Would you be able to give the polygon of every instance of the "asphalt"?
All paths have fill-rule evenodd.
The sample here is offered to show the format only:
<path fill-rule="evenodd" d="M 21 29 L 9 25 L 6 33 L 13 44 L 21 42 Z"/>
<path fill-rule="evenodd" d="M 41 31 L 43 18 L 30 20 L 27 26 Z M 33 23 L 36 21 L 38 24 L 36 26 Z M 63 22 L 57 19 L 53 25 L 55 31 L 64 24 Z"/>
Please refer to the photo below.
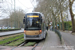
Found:
<path fill-rule="evenodd" d="M 13 34 L 24 32 L 24 31 L 23 27 L 21 30 L 11 31 L 4 32 L 0 32 L 0 36 L 3 36 Z"/>
<path fill-rule="evenodd" d="M 70 46 L 74 47 L 75 50 L 75 35 L 72 35 L 71 32 L 64 32 L 60 31 L 61 34 L 63 39 L 66 46 Z"/>

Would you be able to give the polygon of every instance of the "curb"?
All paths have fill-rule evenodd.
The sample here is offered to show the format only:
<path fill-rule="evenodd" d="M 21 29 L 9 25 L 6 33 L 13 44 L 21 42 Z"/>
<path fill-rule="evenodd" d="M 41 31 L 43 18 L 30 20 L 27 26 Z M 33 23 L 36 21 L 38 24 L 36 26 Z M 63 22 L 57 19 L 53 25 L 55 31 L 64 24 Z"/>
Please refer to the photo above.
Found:
<path fill-rule="evenodd" d="M 64 42 L 64 41 L 60 32 L 60 31 L 55 29 L 54 31 L 58 36 L 60 40 L 60 42 L 63 46 Z"/>
<path fill-rule="evenodd" d="M 62 45 L 65 45 L 64 40 L 61 36 L 62 41 Z"/>

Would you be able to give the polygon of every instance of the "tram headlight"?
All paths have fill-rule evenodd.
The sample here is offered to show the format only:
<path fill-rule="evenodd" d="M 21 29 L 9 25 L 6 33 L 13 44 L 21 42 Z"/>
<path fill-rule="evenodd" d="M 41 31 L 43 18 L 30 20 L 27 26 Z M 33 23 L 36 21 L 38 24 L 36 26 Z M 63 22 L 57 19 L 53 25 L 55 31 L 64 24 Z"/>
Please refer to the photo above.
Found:
<path fill-rule="evenodd" d="M 26 31 L 27 30 L 24 30 L 24 34 Z"/>
<path fill-rule="evenodd" d="M 40 30 L 40 33 L 42 33 L 42 30 Z"/>

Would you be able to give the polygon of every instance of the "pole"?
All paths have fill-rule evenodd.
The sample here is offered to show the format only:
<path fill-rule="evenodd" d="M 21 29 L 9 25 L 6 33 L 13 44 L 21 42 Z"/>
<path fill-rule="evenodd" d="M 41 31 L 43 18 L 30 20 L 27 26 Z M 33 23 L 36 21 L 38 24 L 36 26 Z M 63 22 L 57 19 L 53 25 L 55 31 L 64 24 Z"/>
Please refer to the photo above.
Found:
<path fill-rule="evenodd" d="M 15 11 L 15 0 L 14 1 L 14 13 Z"/>
<path fill-rule="evenodd" d="M 15 22 L 16 18 L 15 20 L 15 14 L 14 16 L 14 26 L 16 29 L 16 20 Z M 14 1 L 14 13 L 15 11 L 15 0 Z"/>

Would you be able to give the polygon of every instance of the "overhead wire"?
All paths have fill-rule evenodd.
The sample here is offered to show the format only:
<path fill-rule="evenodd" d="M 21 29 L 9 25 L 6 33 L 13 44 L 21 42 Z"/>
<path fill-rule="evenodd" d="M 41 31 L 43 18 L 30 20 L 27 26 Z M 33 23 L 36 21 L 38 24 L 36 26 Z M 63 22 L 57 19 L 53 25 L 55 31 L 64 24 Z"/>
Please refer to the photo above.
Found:
<path fill-rule="evenodd" d="M 18 0 L 19 3 L 27 9 L 31 9 L 32 7 L 29 8 L 27 7 Z"/>
<path fill-rule="evenodd" d="M 31 0 L 30 1 L 34 9 L 34 6 L 32 2 L 35 0 L 32 0 L 31 2 Z"/>
<path fill-rule="evenodd" d="M 3 6 L 1 10 L 4 10 L 1 12 L 4 12 L 0 14 L 0 17 L 4 15 L 5 13 L 6 15 L 7 10 L 9 12 L 11 11 L 9 10 L 10 9 L 6 10 Z M 8 5 L 6 0 L 5 1 L 8 7 L 9 8 L 9 5 Z M 4 6 L 4 3 L 3 4 Z"/>

